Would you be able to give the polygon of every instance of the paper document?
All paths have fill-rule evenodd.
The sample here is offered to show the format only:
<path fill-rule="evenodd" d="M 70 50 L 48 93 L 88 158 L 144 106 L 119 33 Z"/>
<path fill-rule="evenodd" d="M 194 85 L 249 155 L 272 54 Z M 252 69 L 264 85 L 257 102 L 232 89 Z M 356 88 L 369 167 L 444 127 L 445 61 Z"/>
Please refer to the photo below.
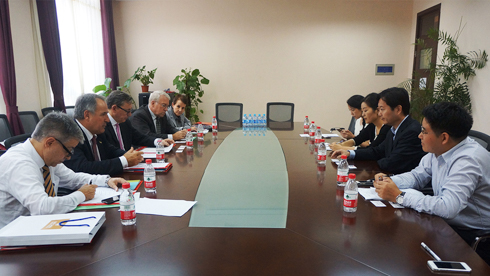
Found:
<path fill-rule="evenodd" d="M 175 216 L 180 217 L 186 213 L 190 208 L 192 208 L 197 201 L 173 200 L 158 199 L 140 198 L 136 205 L 136 213 L 141 214 L 147 214 L 167 216 Z"/>
<path fill-rule="evenodd" d="M 140 163 L 136 165 L 131 167 L 128 167 L 124 170 L 144 170 L 146 166 L 146 163 Z M 153 166 L 155 170 L 160 169 L 164 169 L 171 163 L 152 163 Z"/>
<path fill-rule="evenodd" d="M 102 203 L 102 200 L 107 198 L 119 195 L 122 193 L 122 189 L 120 187 L 117 192 L 113 189 L 108 187 L 97 187 L 96 190 L 94 198 L 90 200 L 85 201 L 81 204 L 89 204 Z"/>
<path fill-rule="evenodd" d="M 331 137 L 339 137 L 339 135 L 334 133 L 330 133 L 332 134 L 322 134 L 322 136 L 326 138 Z"/>
<path fill-rule="evenodd" d="M 139 151 L 143 152 L 143 158 L 147 159 L 148 158 L 156 158 L 156 148 L 154 147 L 147 147 Z M 173 147 L 173 144 L 165 147 L 164 148 L 165 153 L 167 153 L 171 151 Z"/>
<path fill-rule="evenodd" d="M 299 133 L 300 137 L 304 138 L 308 138 L 309 136 L 309 134 L 300 134 Z"/>
<path fill-rule="evenodd" d="M 365 200 L 383 200 L 376 192 L 374 187 L 369 187 L 371 188 L 358 188 L 358 190 L 359 194 L 363 196 Z M 405 192 L 414 189 L 402 189 L 400 190 Z M 392 205 L 395 208 L 399 208 L 401 207 L 396 207 Z"/>
<path fill-rule="evenodd" d="M 208 129 L 204 129 L 203 132 L 203 134 L 205 134 L 209 132 L 209 130 Z M 197 133 L 197 131 L 191 131 L 192 134 L 196 135 Z"/>

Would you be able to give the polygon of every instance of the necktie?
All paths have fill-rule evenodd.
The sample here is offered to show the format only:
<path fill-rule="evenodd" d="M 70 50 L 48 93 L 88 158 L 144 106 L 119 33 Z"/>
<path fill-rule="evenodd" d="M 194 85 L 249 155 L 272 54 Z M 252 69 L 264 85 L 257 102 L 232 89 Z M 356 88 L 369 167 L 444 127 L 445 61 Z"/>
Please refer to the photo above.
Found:
<path fill-rule="evenodd" d="M 92 143 L 92 150 L 94 157 L 95 161 L 100 161 L 97 151 L 97 141 L 95 136 L 93 136 L 91 141 Z"/>
<path fill-rule="evenodd" d="M 49 167 L 46 165 L 45 164 L 42 168 L 43 172 L 44 184 L 45 190 L 48 195 L 48 196 L 53 197 L 55 196 L 55 193 L 52 181 L 51 179 Z"/>
<path fill-rule="evenodd" d="M 156 133 L 159 134 L 161 133 L 161 127 L 159 118 L 156 118 Z"/>
<path fill-rule="evenodd" d="M 120 148 L 124 150 L 124 146 L 122 140 L 120 131 L 120 127 L 119 124 L 115 124 L 116 128 L 116 134 L 119 142 Z"/>

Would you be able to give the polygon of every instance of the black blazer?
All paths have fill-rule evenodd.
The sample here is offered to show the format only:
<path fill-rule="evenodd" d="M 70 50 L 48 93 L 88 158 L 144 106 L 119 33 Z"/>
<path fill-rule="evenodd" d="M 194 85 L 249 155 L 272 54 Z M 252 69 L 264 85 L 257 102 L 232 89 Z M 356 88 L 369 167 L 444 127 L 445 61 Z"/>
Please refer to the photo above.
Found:
<path fill-rule="evenodd" d="M 154 143 L 155 137 L 149 136 L 144 135 L 134 128 L 129 120 L 127 120 L 124 122 L 119 124 L 121 134 L 123 141 L 124 150 L 127 151 L 133 146 L 140 146 L 155 147 Z M 118 139 L 111 122 L 108 122 L 106 126 L 105 131 L 102 135 L 104 135 L 107 141 L 113 145 L 118 148 L 120 147 Z"/>
<path fill-rule="evenodd" d="M 161 129 L 161 133 L 156 133 L 156 129 L 154 123 L 147 105 L 145 105 L 136 110 L 129 119 L 130 119 L 132 124 L 135 129 L 144 135 L 151 136 L 157 138 L 168 138 L 168 134 L 172 134 L 178 131 L 178 130 L 172 127 L 168 121 L 166 116 L 159 118 L 160 122 Z"/>
<path fill-rule="evenodd" d="M 75 147 L 74 152 L 70 160 L 65 160 L 64 165 L 76 172 L 83 172 L 93 174 L 108 174 L 112 176 L 121 174 L 123 171 L 123 167 L 119 158 L 120 156 L 124 155 L 125 151 L 109 143 L 103 134 L 97 136 L 97 145 L 99 152 L 101 161 L 95 161 L 90 144 L 84 132 L 82 131 L 84 138 L 84 144 L 80 143 Z"/>
<path fill-rule="evenodd" d="M 378 136 L 376 136 L 376 128 L 374 124 L 370 124 L 364 128 L 360 131 L 359 135 L 358 135 L 352 139 L 354 140 L 356 146 L 357 146 L 368 140 L 372 143 L 367 147 L 373 147 L 377 146 L 382 143 L 385 139 L 388 132 L 390 132 L 391 126 L 387 125 L 383 125 L 379 132 Z"/>
<path fill-rule="evenodd" d="M 421 126 L 420 123 L 409 116 L 399 127 L 394 141 L 393 138 L 393 134 L 390 129 L 387 134 L 385 139 L 382 143 L 375 147 L 371 147 L 363 149 L 356 150 L 354 160 L 376 160 L 381 170 L 397 174 L 407 172 L 416 167 L 419 163 L 421 158 L 426 154 L 422 149 L 421 142 L 418 136 L 421 130 Z"/>

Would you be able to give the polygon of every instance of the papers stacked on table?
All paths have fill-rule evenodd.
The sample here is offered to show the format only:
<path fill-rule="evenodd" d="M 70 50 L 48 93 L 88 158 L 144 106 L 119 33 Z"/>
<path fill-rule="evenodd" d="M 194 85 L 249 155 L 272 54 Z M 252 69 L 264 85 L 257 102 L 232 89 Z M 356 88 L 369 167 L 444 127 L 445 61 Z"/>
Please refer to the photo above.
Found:
<path fill-rule="evenodd" d="M 166 172 L 171 169 L 172 165 L 172 163 L 152 163 L 153 167 L 154 167 L 155 171 L 160 172 Z M 146 163 L 140 163 L 136 165 L 131 167 L 125 168 L 124 171 L 129 172 L 144 172 L 145 166 L 146 168 Z"/>

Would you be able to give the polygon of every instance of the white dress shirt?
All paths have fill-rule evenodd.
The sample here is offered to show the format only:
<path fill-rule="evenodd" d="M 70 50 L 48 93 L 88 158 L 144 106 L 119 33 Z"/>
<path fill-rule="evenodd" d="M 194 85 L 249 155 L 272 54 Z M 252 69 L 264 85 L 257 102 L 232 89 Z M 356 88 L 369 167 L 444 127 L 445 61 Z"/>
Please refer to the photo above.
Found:
<path fill-rule="evenodd" d="M 0 229 L 21 215 L 38 215 L 66 213 L 73 210 L 80 203 L 86 200 L 83 193 L 79 191 L 75 191 L 69 195 L 58 197 L 49 197 L 45 191 L 42 167 L 46 164 L 37 152 L 31 142 L 28 140 L 23 144 L 13 147 L 3 154 L 0 158 Z M 84 173 L 76 173 L 69 169 L 62 163 L 54 167 L 49 167 L 51 177 L 55 192 L 57 193 L 59 187 L 67 188 L 72 190 L 79 189 L 82 185 L 91 183 L 100 186 L 107 186 L 108 175 L 92 175 Z"/>

